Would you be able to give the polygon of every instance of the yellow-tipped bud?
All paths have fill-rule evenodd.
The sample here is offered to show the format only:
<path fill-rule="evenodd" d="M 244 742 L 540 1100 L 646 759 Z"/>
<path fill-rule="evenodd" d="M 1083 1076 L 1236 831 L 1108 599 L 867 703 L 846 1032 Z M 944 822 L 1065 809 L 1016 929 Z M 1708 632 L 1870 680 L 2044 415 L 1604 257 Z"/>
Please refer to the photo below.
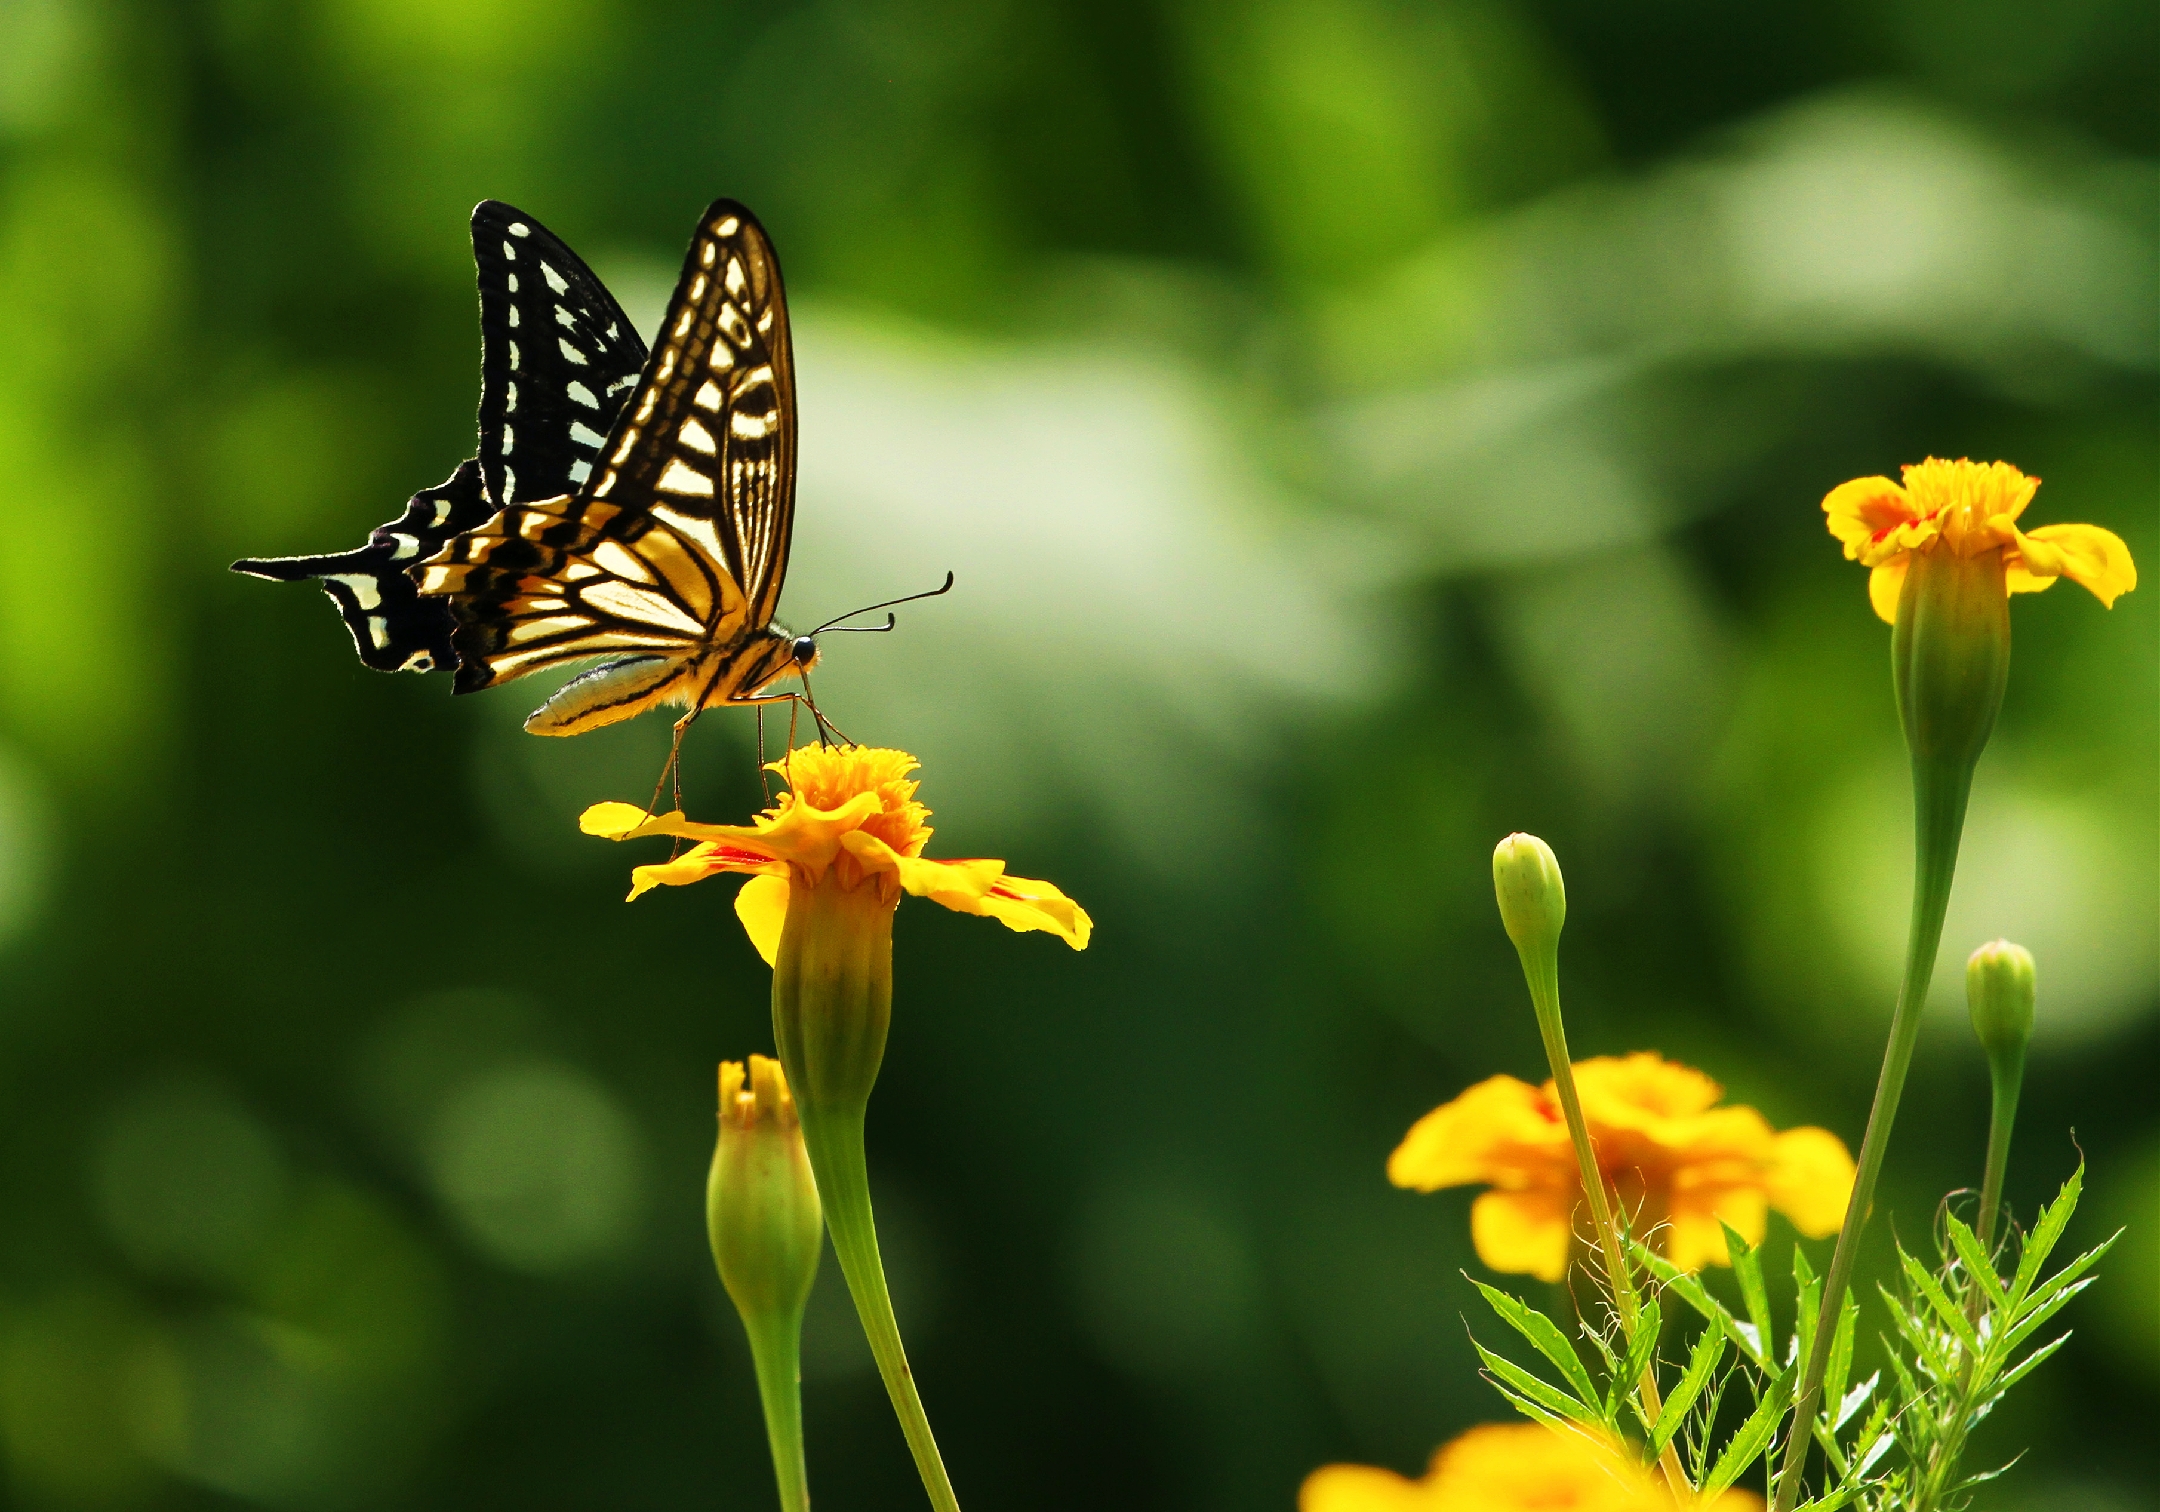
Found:
<path fill-rule="evenodd" d="M 2023 1056 L 2035 1022 L 2035 966 L 2031 954 L 2022 947 L 2003 939 L 1979 947 L 1967 962 L 1968 1007 L 1973 1028 L 1992 1063 Z"/>
<path fill-rule="evenodd" d="M 1518 832 L 1500 842 L 1493 855 L 1493 872 L 1498 906 L 1507 934 L 1520 952 L 1549 951 L 1556 947 L 1566 914 L 1565 888 L 1557 858 L 1543 839 Z"/>
<path fill-rule="evenodd" d="M 823 1215 L 794 1104 L 779 1062 L 753 1054 L 745 1064 L 725 1061 L 719 1067 L 719 1135 L 707 1188 L 708 1231 L 719 1276 L 748 1327 L 778 1319 L 797 1324 L 815 1278 L 822 1240 Z"/>

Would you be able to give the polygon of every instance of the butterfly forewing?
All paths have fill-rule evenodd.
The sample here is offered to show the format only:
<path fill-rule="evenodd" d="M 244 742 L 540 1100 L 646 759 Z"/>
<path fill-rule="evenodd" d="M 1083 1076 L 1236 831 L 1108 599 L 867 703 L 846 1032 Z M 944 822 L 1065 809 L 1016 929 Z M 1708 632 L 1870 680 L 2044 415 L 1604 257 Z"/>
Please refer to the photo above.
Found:
<path fill-rule="evenodd" d="M 743 206 L 723 199 L 709 208 L 693 241 L 645 373 L 611 434 L 591 493 L 637 517 L 708 522 L 718 561 L 744 592 L 756 628 L 771 620 L 785 573 L 792 524 L 796 433 L 796 412 L 791 337 L 778 261 L 762 228 Z M 707 533 L 692 524 L 677 527 L 700 539 Z"/>
<path fill-rule="evenodd" d="M 481 306 L 483 388 L 479 414 L 480 459 L 488 495 L 498 508 L 578 491 L 588 480 L 601 449 L 645 365 L 646 347 L 616 301 L 580 258 L 533 217 L 492 199 L 475 207 L 471 227 Z"/>
<path fill-rule="evenodd" d="M 477 461 L 467 460 L 444 483 L 416 492 L 400 518 L 374 530 L 364 546 L 341 554 L 241 560 L 232 570 L 280 582 L 317 578 L 344 618 L 363 663 L 376 670 L 423 672 L 457 665 L 452 643 L 457 623 L 444 602 L 420 596 L 408 570 L 436 551 L 446 541 L 485 522 L 490 514 Z"/>

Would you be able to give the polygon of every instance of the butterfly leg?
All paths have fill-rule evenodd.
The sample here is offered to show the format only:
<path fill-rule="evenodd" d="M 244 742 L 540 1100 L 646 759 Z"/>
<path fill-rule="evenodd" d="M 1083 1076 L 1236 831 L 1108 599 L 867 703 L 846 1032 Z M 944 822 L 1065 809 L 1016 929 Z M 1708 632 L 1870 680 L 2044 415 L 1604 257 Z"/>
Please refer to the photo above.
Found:
<path fill-rule="evenodd" d="M 838 738 L 839 743 L 852 747 L 859 744 L 821 712 L 811 693 L 806 672 L 801 675 L 804 691 L 799 695 L 809 708 L 817 725 L 820 745 L 828 745 L 827 731 Z"/>

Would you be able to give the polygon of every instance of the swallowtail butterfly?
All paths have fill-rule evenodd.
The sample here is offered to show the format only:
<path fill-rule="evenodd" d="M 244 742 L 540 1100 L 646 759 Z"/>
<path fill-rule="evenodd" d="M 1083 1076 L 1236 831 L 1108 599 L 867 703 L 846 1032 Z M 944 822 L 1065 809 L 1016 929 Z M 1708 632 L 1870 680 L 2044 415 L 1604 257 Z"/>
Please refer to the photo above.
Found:
<path fill-rule="evenodd" d="M 413 573 L 424 599 L 448 603 L 456 619 L 457 691 L 466 692 L 598 655 L 612 658 L 566 684 L 525 722 L 534 734 L 573 735 L 670 702 L 690 709 L 794 697 L 763 694 L 772 683 L 815 665 L 817 642 L 771 624 L 787 567 L 794 504 L 796 415 L 790 332 L 779 264 L 764 230 L 744 206 L 722 199 L 708 208 L 697 229 L 648 363 L 579 487 L 504 505 L 488 521 L 449 540 Z"/>
<path fill-rule="evenodd" d="M 362 547 L 341 554 L 242 560 L 232 570 L 282 582 L 315 578 L 339 608 L 364 664 L 381 671 L 455 670 L 455 618 L 448 603 L 420 596 L 411 571 L 453 537 L 477 527 L 516 501 L 569 494 L 587 481 L 603 443 L 645 364 L 646 346 L 615 300 L 576 254 L 531 216 L 498 201 L 485 201 L 472 212 L 471 229 L 480 295 L 482 370 L 478 456 L 460 465 L 446 482 L 416 493 L 399 519 L 376 529 Z"/>

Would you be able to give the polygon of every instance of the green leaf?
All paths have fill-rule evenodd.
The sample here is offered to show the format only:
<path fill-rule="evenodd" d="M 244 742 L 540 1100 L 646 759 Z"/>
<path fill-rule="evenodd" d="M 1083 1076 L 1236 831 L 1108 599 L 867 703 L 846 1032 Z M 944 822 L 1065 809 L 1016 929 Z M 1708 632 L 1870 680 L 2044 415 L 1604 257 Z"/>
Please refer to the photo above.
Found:
<path fill-rule="evenodd" d="M 1698 1278 L 1681 1270 L 1641 1245 L 1633 1247 L 1636 1261 L 1656 1278 L 1667 1293 L 1678 1296 L 1706 1320 L 1721 1329 L 1756 1366 L 1767 1368 L 1769 1363 L 1754 1325 L 1738 1319 L 1710 1294 Z"/>
<path fill-rule="evenodd" d="M 1548 1413 L 1592 1427 L 1605 1427 L 1603 1416 L 1597 1409 L 1575 1401 L 1565 1393 L 1505 1358 L 1485 1348 L 1473 1338 L 1472 1342 L 1486 1368 L 1516 1393 L 1545 1409 Z"/>
<path fill-rule="evenodd" d="M 1953 1247 L 1967 1273 L 1985 1297 L 1991 1309 L 1999 1311 L 2007 1305 L 2007 1295 L 1992 1261 L 1983 1248 L 1976 1234 L 1954 1215 L 1946 1215 L 1946 1224 Z"/>
<path fill-rule="evenodd" d="M 1659 1415 L 1649 1434 L 1649 1458 L 1656 1459 L 1686 1419 L 1688 1413 L 1710 1380 L 1724 1353 L 1727 1337 L 1716 1328 L 1706 1328 L 1698 1338 L 1688 1367 L 1663 1405 Z"/>
<path fill-rule="evenodd" d="M 1606 1416 L 1601 1406 L 1602 1398 L 1580 1357 L 1559 1328 L 1541 1312 L 1511 1295 L 1472 1278 L 1474 1285 L 1499 1317 L 1522 1336 L 1558 1369 L 1581 1403 L 1605 1422 Z"/>
<path fill-rule="evenodd" d="M 1637 1320 L 1637 1327 L 1629 1341 L 1624 1367 L 1624 1383 L 1627 1393 L 1632 1397 L 1635 1385 L 1651 1367 L 1662 1328 L 1662 1314 L 1654 1299 L 1645 1298 Z M 1647 1421 L 1642 1425 L 1647 1431 L 1651 1425 Z"/>
<path fill-rule="evenodd" d="M 1971 1357 L 1980 1354 L 1980 1345 L 1971 1323 L 1962 1309 L 1948 1297 L 1934 1275 L 1900 1246 L 1897 1253 L 1907 1281 L 1935 1314 L 1937 1318 Z"/>
<path fill-rule="evenodd" d="M 1766 1362 L 1773 1360 L 1775 1352 L 1767 1290 L 1762 1274 L 1760 1254 L 1728 1225 L 1722 1225 L 1732 1264 L 1749 1317 L 1758 1333 L 1760 1345 L 1753 1353 Z"/>
<path fill-rule="evenodd" d="M 1796 1297 L 1795 1338 L 1795 1358 L 1803 1362 L 1811 1357 L 1820 1311 L 1820 1284 L 1801 1246 L 1796 1242 L 1793 1252 L 1793 1269 Z"/>
<path fill-rule="evenodd" d="M 2020 1305 L 2033 1284 L 2048 1254 L 2059 1240 L 2075 1210 L 2082 1188 L 2083 1164 L 2081 1160 L 2052 1203 L 2045 1207 L 2028 1239 L 2010 1290 L 2013 1307 Z"/>
<path fill-rule="evenodd" d="M 1761 1454 L 1772 1438 L 1786 1407 L 1799 1366 L 1797 1362 L 1779 1375 L 1770 1390 L 1766 1391 L 1750 1416 L 1728 1443 L 1700 1488 L 1700 1497 L 1703 1503 L 1711 1502 L 1738 1479 Z"/>
<path fill-rule="evenodd" d="M 2057 1289 L 2067 1287 L 2109 1251 L 2124 1232 L 2120 1229 L 2101 1244 L 2070 1262 L 2040 1283 L 2029 1292 L 2022 1307 L 2015 1315 L 2022 1317 L 2046 1303 Z"/>
<path fill-rule="evenodd" d="M 1830 1425 L 1833 1430 L 1841 1428 L 1851 1417 L 1872 1395 L 1880 1380 L 1881 1371 L 1877 1370 L 1865 1381 L 1858 1384 L 1837 1399 Z"/>
<path fill-rule="evenodd" d="M 1841 1401 L 1852 1357 L 1858 1314 L 1857 1302 L 1848 1290 L 1842 1301 L 1838 1323 L 1833 1339 L 1822 1386 L 1821 1403 L 1826 1414 Z"/>
<path fill-rule="evenodd" d="M 2007 1359 L 2071 1300 L 2098 1278 L 2087 1277 L 2052 1298 L 2048 1303 L 2029 1312 L 2016 1326 L 2005 1333 L 1998 1344 L 2000 1358 Z"/>
<path fill-rule="evenodd" d="M 2072 1336 L 2067 1330 L 2064 1334 L 2035 1350 L 2002 1376 L 1994 1383 L 1993 1394 L 1998 1396 L 2006 1392 L 2020 1381 L 2039 1364 L 2058 1350 Z"/>

